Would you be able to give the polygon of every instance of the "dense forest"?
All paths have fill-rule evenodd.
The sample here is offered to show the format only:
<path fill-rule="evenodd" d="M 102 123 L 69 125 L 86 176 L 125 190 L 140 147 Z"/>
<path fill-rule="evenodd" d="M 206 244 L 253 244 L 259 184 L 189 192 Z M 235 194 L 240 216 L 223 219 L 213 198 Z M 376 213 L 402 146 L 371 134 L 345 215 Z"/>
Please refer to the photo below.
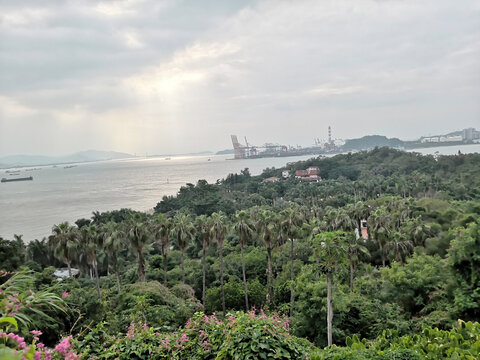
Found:
<path fill-rule="evenodd" d="M 54 224 L 50 236 L 25 243 L 20 235 L 0 240 L 0 358 L 10 359 L 190 359 L 479 359 L 480 351 L 480 154 L 445 156 L 427 156 L 378 147 L 371 151 L 323 157 L 292 163 L 281 169 L 270 168 L 253 177 L 247 169 L 210 184 L 203 180 L 182 187 L 176 196 L 160 198 L 153 215 L 124 209 L 92 214 L 92 218 Z M 319 177 L 302 177 L 297 170 L 316 169 Z M 65 267 L 66 276 L 59 280 L 56 269 Z"/>

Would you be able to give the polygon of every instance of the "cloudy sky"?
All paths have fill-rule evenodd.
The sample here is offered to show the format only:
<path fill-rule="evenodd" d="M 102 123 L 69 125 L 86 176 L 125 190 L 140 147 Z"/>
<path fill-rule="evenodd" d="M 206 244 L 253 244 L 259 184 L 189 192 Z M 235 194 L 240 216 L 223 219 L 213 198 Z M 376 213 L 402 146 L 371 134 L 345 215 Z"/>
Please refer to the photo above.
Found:
<path fill-rule="evenodd" d="M 328 125 L 332 126 L 334 138 L 352 138 L 374 133 L 410 140 L 424 135 L 447 132 L 472 126 L 480 129 L 480 0 L 296 0 L 253 1 L 197 0 L 0 0 L 0 155 L 26 154 L 60 155 L 93 148 L 138 153 L 178 153 L 231 148 L 230 134 L 245 135 L 254 145 L 269 142 L 310 145 L 314 137 L 325 138 Z"/>

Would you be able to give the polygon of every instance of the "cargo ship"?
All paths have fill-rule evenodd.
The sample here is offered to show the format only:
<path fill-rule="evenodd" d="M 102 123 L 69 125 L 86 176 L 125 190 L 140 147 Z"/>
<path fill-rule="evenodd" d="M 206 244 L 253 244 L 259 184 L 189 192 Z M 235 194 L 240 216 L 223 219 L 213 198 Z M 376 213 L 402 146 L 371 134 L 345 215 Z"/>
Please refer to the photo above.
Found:
<path fill-rule="evenodd" d="M 1 181 L 2 183 L 7 182 L 24 181 L 33 180 L 33 178 L 31 175 L 30 177 L 14 178 L 6 179 L 8 178 L 2 178 Z"/>

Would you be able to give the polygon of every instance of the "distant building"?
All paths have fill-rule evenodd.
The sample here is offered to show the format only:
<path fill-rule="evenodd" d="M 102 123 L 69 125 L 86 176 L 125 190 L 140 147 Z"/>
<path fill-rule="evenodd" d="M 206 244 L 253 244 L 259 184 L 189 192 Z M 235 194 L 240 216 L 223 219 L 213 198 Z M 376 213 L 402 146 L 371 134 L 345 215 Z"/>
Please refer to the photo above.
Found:
<path fill-rule="evenodd" d="M 476 129 L 474 128 L 467 128 L 462 130 L 462 137 L 463 141 L 471 141 L 475 140 L 480 139 L 480 131 L 476 131 Z"/>
<path fill-rule="evenodd" d="M 310 166 L 305 170 L 297 170 L 295 173 L 295 178 L 299 179 L 303 181 L 318 182 L 322 180 L 320 176 L 319 177 L 320 170 L 318 167 L 314 166 Z"/>
<path fill-rule="evenodd" d="M 265 179 L 261 182 L 264 183 L 272 183 L 277 182 L 281 179 L 277 177 L 270 177 Z"/>
<path fill-rule="evenodd" d="M 367 222 L 366 220 L 362 220 L 360 221 L 361 237 L 364 239 L 368 239 L 368 233 Z"/>
<path fill-rule="evenodd" d="M 282 177 L 286 179 L 287 178 L 291 175 L 290 174 L 288 170 L 284 170 L 286 171 L 282 171 Z"/>

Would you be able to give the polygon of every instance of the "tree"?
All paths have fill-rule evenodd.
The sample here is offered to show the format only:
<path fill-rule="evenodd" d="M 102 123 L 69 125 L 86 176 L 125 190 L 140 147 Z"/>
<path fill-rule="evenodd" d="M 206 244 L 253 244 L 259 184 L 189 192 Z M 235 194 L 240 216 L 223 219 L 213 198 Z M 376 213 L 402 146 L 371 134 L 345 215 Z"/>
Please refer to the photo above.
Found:
<path fill-rule="evenodd" d="M 327 288 L 327 338 L 328 346 L 333 345 L 332 336 L 333 308 L 332 301 L 332 278 L 337 266 L 337 262 L 342 261 L 345 257 L 346 253 L 345 238 L 347 234 L 341 231 L 336 231 L 334 232 L 324 232 L 317 235 L 313 240 L 313 244 L 314 253 L 318 260 L 320 269 L 326 276 Z"/>
<path fill-rule="evenodd" d="M 391 219 L 388 213 L 384 207 L 380 207 L 370 216 L 368 222 L 372 225 L 372 229 L 374 240 L 377 244 L 381 253 L 382 263 L 383 268 L 386 266 L 385 251 L 384 247 L 389 235 L 389 231 L 388 226 L 390 223 Z"/>
<path fill-rule="evenodd" d="M 402 255 L 403 255 L 409 252 L 409 250 L 413 248 L 413 242 L 407 239 L 405 234 L 400 232 L 396 231 L 390 234 L 389 239 L 384 248 L 386 252 L 393 252 L 395 261 L 400 262 L 398 263 L 403 263 L 403 259 Z"/>
<path fill-rule="evenodd" d="M 114 268 L 116 280 L 117 293 L 120 294 L 120 282 L 118 260 L 118 253 L 125 248 L 126 234 L 125 229 L 111 221 L 106 224 L 105 233 L 106 237 L 104 245 L 104 249 L 106 253 L 110 256 L 111 262 Z"/>
<path fill-rule="evenodd" d="M 174 218 L 174 226 L 171 231 L 176 240 L 176 244 L 180 250 L 181 254 L 180 261 L 182 276 L 182 283 L 185 284 L 184 256 L 185 251 L 189 245 L 192 239 L 193 235 L 193 227 L 191 218 L 188 214 L 180 213 Z"/>
<path fill-rule="evenodd" d="M 75 255 L 76 251 L 78 247 L 78 234 L 75 227 L 70 226 L 68 222 L 64 222 L 58 225 L 54 225 L 52 229 L 52 234 L 49 238 L 49 246 L 54 249 L 54 253 L 56 257 L 66 263 L 68 269 L 69 277 L 72 277 L 71 266 L 72 261 Z"/>
<path fill-rule="evenodd" d="M 354 284 L 354 273 L 357 265 L 360 259 L 360 255 L 368 256 L 369 254 L 368 250 L 362 243 L 363 239 L 361 238 L 357 239 L 353 234 L 348 234 L 347 239 L 347 252 L 349 261 L 350 269 L 350 292 L 353 292 Z"/>
<path fill-rule="evenodd" d="M 168 253 L 170 249 L 170 240 L 171 232 L 173 224 L 172 218 L 167 218 L 165 214 L 160 214 L 153 218 L 155 237 L 159 239 L 162 249 L 164 273 L 164 286 L 167 286 L 168 256 Z"/>
<path fill-rule="evenodd" d="M 233 227 L 239 238 L 241 250 L 242 272 L 243 282 L 244 286 L 245 304 L 247 312 L 249 309 L 248 297 L 246 276 L 245 269 L 244 249 L 247 244 L 253 233 L 253 230 L 249 220 L 249 216 L 247 212 L 242 210 L 235 214 L 235 218 Z"/>
<path fill-rule="evenodd" d="M 480 251 L 480 225 L 477 221 L 469 224 L 464 228 L 459 227 L 451 231 L 455 236 L 448 251 L 448 262 L 452 268 L 457 285 L 455 292 L 455 305 L 459 314 L 466 319 L 478 319 L 480 315 Z"/>
<path fill-rule="evenodd" d="M 276 223 L 277 219 L 272 211 L 268 210 L 261 210 L 256 217 L 256 221 L 254 225 L 258 236 L 262 239 L 265 246 L 267 250 L 267 296 L 266 303 L 269 304 L 271 303 L 273 295 L 273 283 L 272 260 L 272 249 L 275 243 L 276 238 L 275 233 L 277 229 Z"/>
<path fill-rule="evenodd" d="M 101 298 L 101 294 L 100 290 L 98 270 L 97 253 L 98 249 L 102 246 L 103 242 L 103 234 L 101 234 L 98 228 L 95 224 L 90 225 L 86 225 L 79 229 L 80 238 L 82 242 L 81 246 L 84 248 L 87 259 L 87 262 L 90 266 L 93 272 L 95 279 L 97 290 L 97 294 L 99 299 Z"/>
<path fill-rule="evenodd" d="M 200 241 L 202 245 L 202 303 L 205 307 L 206 293 L 206 251 L 210 245 L 210 233 L 211 223 L 209 218 L 205 215 L 199 215 L 195 220 L 195 228 L 197 235 L 197 237 Z"/>
<path fill-rule="evenodd" d="M 137 256 L 138 264 L 138 275 L 141 282 L 145 282 L 145 261 L 143 253 L 145 245 L 150 242 L 150 235 L 149 230 L 145 222 L 143 222 L 141 217 L 137 215 L 133 215 L 128 224 L 128 238 L 132 249 Z"/>
<path fill-rule="evenodd" d="M 228 218 L 221 212 L 217 213 L 213 213 L 211 216 L 212 221 L 210 231 L 212 236 L 218 244 L 219 251 L 220 269 L 220 281 L 221 287 L 222 307 L 223 315 L 226 316 L 225 300 L 224 277 L 223 251 L 223 246 L 225 238 L 228 228 Z"/>
<path fill-rule="evenodd" d="M 290 304 L 290 317 L 294 316 L 293 315 L 294 299 L 294 288 L 295 282 L 294 263 L 295 257 L 294 244 L 294 240 L 303 221 L 302 215 L 299 212 L 297 207 L 291 206 L 290 208 L 286 209 L 281 212 L 282 221 L 281 224 L 281 228 L 283 232 L 287 237 L 290 241 Z"/>

